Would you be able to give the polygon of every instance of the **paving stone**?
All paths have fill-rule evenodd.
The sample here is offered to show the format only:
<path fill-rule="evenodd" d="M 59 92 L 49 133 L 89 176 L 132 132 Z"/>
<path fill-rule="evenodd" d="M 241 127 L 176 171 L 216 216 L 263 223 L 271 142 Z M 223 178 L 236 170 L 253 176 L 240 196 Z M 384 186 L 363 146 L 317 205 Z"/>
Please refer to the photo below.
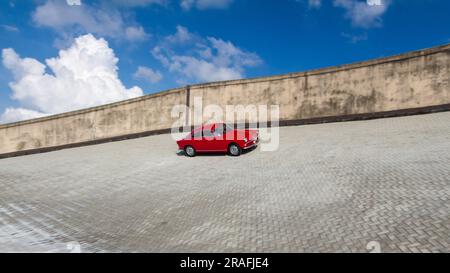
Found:
<path fill-rule="evenodd" d="M 259 148 L 237 158 L 220 155 L 210 155 L 187 158 L 176 154 L 176 145 L 169 135 L 164 135 L 0 160 L 0 252 L 67 252 L 77 248 L 68 249 L 68 243 L 75 242 L 85 252 L 370 252 L 370 242 L 378 243 L 382 252 L 450 252 L 450 113 L 437 113 L 427 115 L 376 120 L 280 128 L 280 149 L 274 152 L 262 152 Z"/>

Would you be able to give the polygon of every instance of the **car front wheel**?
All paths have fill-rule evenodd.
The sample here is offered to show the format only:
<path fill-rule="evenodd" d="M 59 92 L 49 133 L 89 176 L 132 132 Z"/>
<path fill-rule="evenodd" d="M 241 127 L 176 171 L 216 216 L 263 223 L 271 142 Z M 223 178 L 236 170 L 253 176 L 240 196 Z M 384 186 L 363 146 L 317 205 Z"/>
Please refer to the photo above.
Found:
<path fill-rule="evenodd" d="M 236 144 L 234 144 L 234 143 L 230 145 L 228 151 L 230 155 L 234 156 L 238 156 L 240 155 L 242 151 L 240 147 Z"/>
<path fill-rule="evenodd" d="M 186 148 L 185 146 L 185 154 L 189 157 L 193 157 L 197 154 L 196 153 L 195 149 L 191 146 L 187 146 Z"/>

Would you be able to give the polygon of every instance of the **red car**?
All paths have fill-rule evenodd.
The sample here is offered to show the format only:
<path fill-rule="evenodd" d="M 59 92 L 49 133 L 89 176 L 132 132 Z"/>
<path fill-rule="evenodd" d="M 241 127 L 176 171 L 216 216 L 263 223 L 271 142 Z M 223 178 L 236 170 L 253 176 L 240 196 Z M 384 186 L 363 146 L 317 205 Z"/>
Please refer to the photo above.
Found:
<path fill-rule="evenodd" d="M 190 157 L 194 157 L 199 152 L 227 152 L 233 156 L 239 156 L 243 151 L 257 146 L 259 141 L 258 130 L 240 129 L 236 129 L 228 124 L 218 123 L 213 124 L 208 124 L 195 129 L 183 139 L 176 141 L 180 150 L 184 150 L 185 154 Z"/>

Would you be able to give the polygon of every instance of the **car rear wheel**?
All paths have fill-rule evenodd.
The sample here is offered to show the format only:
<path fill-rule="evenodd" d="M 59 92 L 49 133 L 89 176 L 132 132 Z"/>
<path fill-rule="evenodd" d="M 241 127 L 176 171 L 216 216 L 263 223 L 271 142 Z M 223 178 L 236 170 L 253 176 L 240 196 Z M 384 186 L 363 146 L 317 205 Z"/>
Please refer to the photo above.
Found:
<path fill-rule="evenodd" d="M 191 146 L 187 146 L 186 148 L 185 146 L 185 154 L 189 157 L 193 157 L 197 154 L 196 153 L 195 149 Z"/>
<path fill-rule="evenodd" d="M 240 155 L 242 151 L 240 147 L 236 144 L 233 143 L 232 145 L 231 143 L 228 149 L 229 154 L 233 156 L 238 156 Z"/>

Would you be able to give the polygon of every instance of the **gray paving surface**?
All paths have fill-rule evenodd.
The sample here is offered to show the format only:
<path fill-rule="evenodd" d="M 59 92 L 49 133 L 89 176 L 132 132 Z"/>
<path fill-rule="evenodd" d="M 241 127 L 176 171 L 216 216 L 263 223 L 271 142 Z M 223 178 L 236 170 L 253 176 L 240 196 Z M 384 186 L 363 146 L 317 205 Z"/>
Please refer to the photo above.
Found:
<path fill-rule="evenodd" d="M 379 245 L 382 252 L 450 252 L 450 112 L 429 115 L 365 121 L 281 128 L 280 150 L 271 153 L 255 150 L 238 158 L 223 156 L 202 156 L 192 159 L 177 155 L 175 145 L 170 136 L 158 136 L 16 158 L 0 160 L 0 252 L 68 252 L 67 242 L 78 242 L 83 252 L 210 252 L 367 252 L 371 244 Z"/>

